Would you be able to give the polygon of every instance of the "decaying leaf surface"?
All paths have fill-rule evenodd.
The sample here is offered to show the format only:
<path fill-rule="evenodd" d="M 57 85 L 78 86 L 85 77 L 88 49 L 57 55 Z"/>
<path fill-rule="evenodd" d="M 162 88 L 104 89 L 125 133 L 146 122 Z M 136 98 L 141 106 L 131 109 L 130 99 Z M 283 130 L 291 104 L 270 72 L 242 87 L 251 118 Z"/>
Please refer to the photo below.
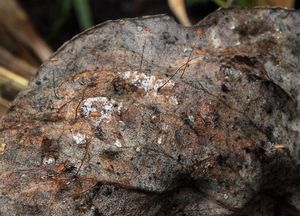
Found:
<path fill-rule="evenodd" d="M 298 215 L 300 211 L 299 196 L 299 93 L 300 89 L 299 56 L 300 12 L 280 9 L 228 9 L 215 12 L 191 28 L 184 28 L 165 16 L 158 16 L 110 21 L 99 25 L 77 36 L 67 43 L 42 65 L 37 76 L 26 90 L 19 95 L 7 115 L 2 119 L 0 136 L 1 150 L 0 201 L 1 215 L 205 215 L 273 215 L 274 211 L 282 215 Z M 170 78 L 178 68 L 182 68 L 171 80 Z"/>

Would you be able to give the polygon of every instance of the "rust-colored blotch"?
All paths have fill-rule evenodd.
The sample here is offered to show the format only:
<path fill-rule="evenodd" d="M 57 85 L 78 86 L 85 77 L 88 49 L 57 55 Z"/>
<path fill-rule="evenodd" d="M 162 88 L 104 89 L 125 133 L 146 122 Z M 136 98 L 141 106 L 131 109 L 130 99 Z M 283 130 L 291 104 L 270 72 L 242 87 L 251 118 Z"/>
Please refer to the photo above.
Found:
<path fill-rule="evenodd" d="M 94 111 L 96 112 L 92 112 L 91 111 L 90 116 L 95 117 L 100 117 L 101 115 L 102 114 L 98 111 Z"/>
<path fill-rule="evenodd" d="M 203 55 L 207 53 L 207 50 L 202 49 L 198 49 L 194 51 L 194 53 L 199 55 Z"/>
<path fill-rule="evenodd" d="M 199 36 L 203 34 L 204 32 L 203 28 L 197 28 L 196 31 L 197 35 Z"/>

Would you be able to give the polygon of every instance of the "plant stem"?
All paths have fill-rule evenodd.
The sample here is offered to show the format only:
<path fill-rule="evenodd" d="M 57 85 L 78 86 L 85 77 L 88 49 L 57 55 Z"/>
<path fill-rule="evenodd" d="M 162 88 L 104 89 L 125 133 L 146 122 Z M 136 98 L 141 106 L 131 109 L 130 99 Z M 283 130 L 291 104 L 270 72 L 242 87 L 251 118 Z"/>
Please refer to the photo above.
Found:
<path fill-rule="evenodd" d="M 83 30 L 87 28 L 88 28 L 93 25 L 92 17 L 91 15 L 91 11 L 89 3 L 89 0 L 74 0 L 73 5 L 76 12 L 77 18 L 81 29 Z"/>

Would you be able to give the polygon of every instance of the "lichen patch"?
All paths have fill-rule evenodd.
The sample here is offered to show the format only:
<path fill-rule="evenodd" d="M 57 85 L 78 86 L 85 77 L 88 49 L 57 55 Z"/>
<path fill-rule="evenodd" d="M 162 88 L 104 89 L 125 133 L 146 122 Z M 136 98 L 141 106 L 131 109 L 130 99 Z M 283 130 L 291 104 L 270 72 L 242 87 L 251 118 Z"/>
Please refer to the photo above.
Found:
<path fill-rule="evenodd" d="M 175 85 L 174 81 L 170 80 L 171 81 L 167 82 L 167 79 L 158 78 L 158 77 L 150 75 L 147 75 L 143 73 L 136 71 L 127 71 L 122 74 L 124 80 L 125 79 L 126 79 L 130 81 L 130 83 L 139 88 L 144 90 L 146 92 L 152 91 L 156 91 L 157 92 L 160 87 L 166 83 L 165 88 L 170 88 L 174 86 Z"/>
<path fill-rule="evenodd" d="M 145 93 L 145 97 L 154 99 L 159 102 L 161 103 L 165 103 L 177 105 L 178 103 L 176 96 L 170 95 L 165 95 L 160 93 L 159 90 L 162 86 L 166 89 L 171 89 L 175 86 L 175 82 L 173 80 L 169 80 L 164 78 L 160 78 L 156 76 L 151 75 L 147 75 L 138 71 L 127 71 L 123 73 L 119 73 L 120 77 L 125 80 L 139 89 L 143 90 Z"/>
<path fill-rule="evenodd" d="M 123 106 L 122 102 L 119 103 L 112 99 L 110 99 L 106 97 L 91 97 L 93 98 L 88 98 L 83 101 L 82 110 L 84 116 L 87 117 L 93 117 L 94 121 L 97 123 L 102 123 L 100 122 L 105 121 L 109 122 L 111 120 L 113 113 L 117 113 L 119 115 Z M 97 115 L 94 114 L 97 113 Z"/>

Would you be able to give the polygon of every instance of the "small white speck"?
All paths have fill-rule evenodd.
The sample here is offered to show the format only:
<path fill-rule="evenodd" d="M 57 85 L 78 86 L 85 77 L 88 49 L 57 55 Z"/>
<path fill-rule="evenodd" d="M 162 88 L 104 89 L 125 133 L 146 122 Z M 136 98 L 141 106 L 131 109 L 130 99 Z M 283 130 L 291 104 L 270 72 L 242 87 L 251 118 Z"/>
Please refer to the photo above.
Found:
<path fill-rule="evenodd" d="M 87 215 L 90 216 L 96 215 L 95 214 L 95 208 L 96 210 L 95 206 L 91 206 L 90 210 Z"/>
<path fill-rule="evenodd" d="M 192 123 L 194 123 L 195 119 L 194 120 L 194 116 L 190 115 L 188 115 L 188 120 Z"/>
<path fill-rule="evenodd" d="M 241 44 L 240 41 L 238 41 L 234 44 L 237 46 L 239 46 Z"/>
<path fill-rule="evenodd" d="M 142 31 L 143 29 L 143 27 L 139 26 L 137 26 L 138 31 Z"/>
<path fill-rule="evenodd" d="M 162 144 L 162 138 L 160 136 L 158 139 L 158 142 L 157 142 L 159 145 Z"/>
<path fill-rule="evenodd" d="M 121 114 L 121 110 L 123 106 L 123 104 L 124 103 L 120 102 L 117 107 L 117 113 L 120 115 Z"/>
<path fill-rule="evenodd" d="M 54 164 L 55 163 L 55 159 L 52 157 L 44 157 L 43 160 L 43 164 L 46 165 Z"/>
<path fill-rule="evenodd" d="M 73 138 L 76 143 L 76 144 L 80 145 L 86 143 L 86 136 L 83 134 L 78 133 L 74 135 L 73 134 Z"/>
<path fill-rule="evenodd" d="M 118 147 L 121 148 L 122 146 L 122 145 L 119 139 L 117 139 L 114 144 Z"/>
<path fill-rule="evenodd" d="M 183 52 L 186 53 L 187 52 L 191 52 L 193 50 L 190 48 L 186 48 L 188 47 L 184 48 Z"/>
<path fill-rule="evenodd" d="M 166 131 L 167 130 L 169 126 L 167 124 L 163 123 L 161 125 L 161 130 Z"/>
<path fill-rule="evenodd" d="M 234 24 L 233 23 L 230 27 L 231 30 L 234 30 L 236 28 Z"/>
<path fill-rule="evenodd" d="M 224 194 L 224 199 L 228 199 L 228 195 L 226 194 Z"/>
<path fill-rule="evenodd" d="M 140 147 L 137 147 L 136 150 L 138 152 L 140 152 Z"/>

